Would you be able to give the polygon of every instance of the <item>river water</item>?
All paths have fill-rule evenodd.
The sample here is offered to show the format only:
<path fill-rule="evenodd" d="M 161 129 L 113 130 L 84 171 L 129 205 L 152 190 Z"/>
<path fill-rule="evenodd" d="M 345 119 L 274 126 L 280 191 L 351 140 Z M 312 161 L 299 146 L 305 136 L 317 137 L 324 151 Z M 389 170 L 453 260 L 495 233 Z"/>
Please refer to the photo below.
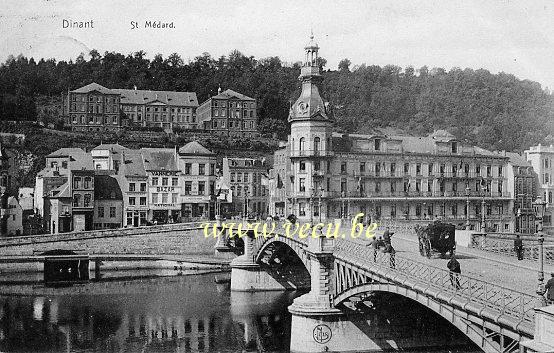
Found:
<path fill-rule="evenodd" d="M 214 279 L 229 274 L 184 274 L 177 276 L 154 276 L 117 278 L 60 288 L 47 288 L 39 282 L 0 284 L 0 352 L 257 352 L 288 352 L 291 317 L 287 310 L 294 297 L 303 293 L 289 292 L 240 293 L 230 291 L 227 284 L 217 284 Z M 438 317 L 424 314 L 425 308 L 401 298 L 375 296 L 373 311 L 367 314 L 382 327 L 389 327 L 390 337 L 383 337 L 383 350 L 399 348 L 394 341 L 399 335 L 415 342 L 436 342 L 439 347 L 449 344 L 449 348 L 434 348 L 436 352 L 479 352 L 477 348 L 471 344 L 455 329 Z M 431 351 L 431 347 L 418 352 Z"/>

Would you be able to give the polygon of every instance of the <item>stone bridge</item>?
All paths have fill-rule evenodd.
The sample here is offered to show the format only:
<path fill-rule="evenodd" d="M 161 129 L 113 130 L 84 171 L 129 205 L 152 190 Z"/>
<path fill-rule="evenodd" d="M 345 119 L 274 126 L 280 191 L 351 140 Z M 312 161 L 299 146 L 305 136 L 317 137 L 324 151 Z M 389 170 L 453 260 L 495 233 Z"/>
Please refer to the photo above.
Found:
<path fill-rule="evenodd" d="M 308 293 L 297 298 L 288 309 L 293 314 L 291 333 L 291 352 L 356 351 L 381 350 L 368 330 L 369 322 L 355 313 L 355 308 L 375 292 L 395 293 L 419 303 L 438 314 L 460 330 L 485 352 L 517 352 L 525 350 L 521 342 L 534 338 L 536 296 L 467 275 L 459 275 L 460 287 L 451 283 L 450 271 L 397 254 L 393 255 L 374 250 L 361 241 L 342 238 L 310 237 L 303 239 L 281 235 L 266 238 L 256 237 L 252 231 L 244 238 L 244 254 L 234 259 L 231 265 L 232 269 L 231 290 L 236 291 L 280 290 L 294 286 L 292 281 L 277 278 L 266 271 L 280 260 L 274 255 L 285 250 L 294 253 L 309 273 L 310 289 Z"/>

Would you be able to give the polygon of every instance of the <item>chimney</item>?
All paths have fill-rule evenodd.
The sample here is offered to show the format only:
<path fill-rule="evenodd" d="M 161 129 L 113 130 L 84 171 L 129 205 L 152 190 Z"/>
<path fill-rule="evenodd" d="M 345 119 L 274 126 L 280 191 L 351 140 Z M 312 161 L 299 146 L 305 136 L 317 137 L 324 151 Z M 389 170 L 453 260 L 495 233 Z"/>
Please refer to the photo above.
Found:
<path fill-rule="evenodd" d="M 220 85 L 219 84 L 218 93 L 219 94 L 221 94 L 222 90 Z"/>

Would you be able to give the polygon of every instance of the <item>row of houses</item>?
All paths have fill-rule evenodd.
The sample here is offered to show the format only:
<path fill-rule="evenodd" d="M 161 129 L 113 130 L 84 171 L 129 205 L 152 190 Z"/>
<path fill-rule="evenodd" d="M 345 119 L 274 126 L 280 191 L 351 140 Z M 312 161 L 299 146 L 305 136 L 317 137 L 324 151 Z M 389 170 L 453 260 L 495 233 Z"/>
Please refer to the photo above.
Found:
<path fill-rule="evenodd" d="M 215 154 L 197 142 L 191 142 L 180 148 L 144 148 L 135 150 L 116 144 L 102 144 L 87 152 L 78 148 L 62 148 L 46 156 L 46 166 L 36 177 L 34 200 L 36 213 L 42 217 L 46 232 L 51 233 L 85 230 L 142 226 L 150 224 L 170 223 L 201 219 L 213 219 L 218 212 L 230 216 L 244 214 L 254 214 L 261 215 L 267 213 L 267 166 L 263 160 L 247 158 L 224 158 L 219 162 Z"/>
<path fill-rule="evenodd" d="M 192 92 L 159 91 L 130 89 L 110 89 L 96 83 L 92 83 L 62 94 L 62 104 L 60 117 L 73 131 L 92 131 L 97 132 L 116 131 L 133 126 L 148 128 L 157 127 L 166 131 L 183 130 L 201 130 L 224 136 L 239 137 L 251 137 L 258 136 L 257 125 L 257 105 L 255 99 L 229 89 L 222 91 L 220 87 L 217 94 L 199 105 L 196 93 Z"/>

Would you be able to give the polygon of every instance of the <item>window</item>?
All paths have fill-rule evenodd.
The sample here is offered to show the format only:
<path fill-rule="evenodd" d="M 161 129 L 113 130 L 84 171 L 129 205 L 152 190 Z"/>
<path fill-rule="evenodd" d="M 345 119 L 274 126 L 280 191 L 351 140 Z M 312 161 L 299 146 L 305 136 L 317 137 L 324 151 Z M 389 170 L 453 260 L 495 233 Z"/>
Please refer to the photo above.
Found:
<path fill-rule="evenodd" d="M 380 171 L 381 167 L 380 163 L 377 163 L 375 166 L 375 172 L 376 176 L 380 176 Z"/>
<path fill-rule="evenodd" d="M 381 184 L 378 180 L 375 184 L 375 191 L 376 193 L 380 193 L 381 191 Z"/>
<path fill-rule="evenodd" d="M 79 189 L 81 185 L 81 177 L 74 177 L 74 189 Z"/>
<path fill-rule="evenodd" d="M 409 163 L 405 163 L 404 166 L 404 174 L 408 174 L 409 172 Z"/>
<path fill-rule="evenodd" d="M 80 205 L 81 195 L 79 194 L 75 194 L 73 198 L 73 207 L 79 207 Z"/>
<path fill-rule="evenodd" d="M 177 204 L 178 202 L 178 194 L 176 193 L 172 193 L 172 202 L 173 204 Z"/>
<path fill-rule="evenodd" d="M 422 211 L 422 205 L 420 204 L 416 204 L 415 211 L 416 218 L 417 217 L 421 217 Z"/>
<path fill-rule="evenodd" d="M 299 165 L 300 171 L 304 171 L 306 170 L 306 166 L 304 161 L 300 161 Z"/>
<path fill-rule="evenodd" d="M 475 170 L 477 175 L 479 175 L 481 173 L 481 169 L 480 165 L 476 165 Z"/>
<path fill-rule="evenodd" d="M 199 175 L 205 175 L 205 164 L 199 164 Z"/>
<path fill-rule="evenodd" d="M 451 213 L 453 216 L 457 216 L 457 206 L 458 205 L 454 204 L 452 205 L 451 206 Z"/>
<path fill-rule="evenodd" d="M 116 207 L 110 207 L 110 218 L 115 218 L 116 216 Z"/>
<path fill-rule="evenodd" d="M 305 203 L 301 203 L 303 202 L 299 203 L 299 215 L 302 216 L 306 216 L 306 214 Z"/>
<path fill-rule="evenodd" d="M 158 202 L 158 193 L 152 193 L 152 202 L 153 204 L 157 204 Z"/>
<path fill-rule="evenodd" d="M 98 207 L 97 211 L 98 215 L 99 218 L 103 218 L 105 216 L 104 211 L 104 207 Z"/>
<path fill-rule="evenodd" d="M 129 183 L 129 192 L 134 192 L 135 190 L 135 183 Z"/>
<path fill-rule="evenodd" d="M 249 173 L 246 173 L 245 171 L 244 176 L 244 182 L 248 182 L 249 180 Z M 256 177 L 256 174 L 253 174 L 253 180 L 255 183 L 256 179 L 255 181 Z"/>
<path fill-rule="evenodd" d="M 184 174 L 186 175 L 190 175 L 191 173 L 191 163 L 186 163 L 185 166 Z"/>
<path fill-rule="evenodd" d="M 453 164 L 452 167 L 452 172 L 453 176 L 456 176 L 458 168 L 457 170 L 457 164 Z"/>
<path fill-rule="evenodd" d="M 190 181 L 185 181 L 185 191 L 184 189 L 185 195 L 189 195 L 191 194 L 192 186 L 192 182 Z"/>
<path fill-rule="evenodd" d="M 237 182 L 242 182 L 242 173 L 238 172 L 240 173 L 237 173 Z"/>
<path fill-rule="evenodd" d="M 396 163 L 391 163 L 390 166 L 390 172 L 391 176 L 395 176 L 396 172 Z"/>
<path fill-rule="evenodd" d="M 146 197 L 140 197 L 140 201 L 138 202 L 140 202 L 140 206 L 145 206 L 146 204 Z"/>
<path fill-rule="evenodd" d="M 299 146 L 299 150 L 302 151 L 306 150 L 305 149 L 305 138 L 303 137 L 301 138 L 300 139 Z"/>
<path fill-rule="evenodd" d="M 215 175 L 215 164 L 211 163 L 210 166 L 210 175 Z"/>
<path fill-rule="evenodd" d="M 421 164 L 417 163 L 419 164 L 416 164 L 416 175 L 421 175 Z"/>
<path fill-rule="evenodd" d="M 491 165 L 487 165 L 486 172 L 488 177 L 492 176 L 491 175 L 492 166 Z"/>
<path fill-rule="evenodd" d="M 391 181 L 390 184 L 390 191 L 393 195 L 396 191 L 396 183 L 395 181 Z"/>
<path fill-rule="evenodd" d="M 134 206 L 136 205 L 136 201 L 135 203 L 136 200 L 135 197 L 129 197 L 129 204 L 130 206 Z"/>
<path fill-rule="evenodd" d="M 162 180 L 162 186 L 168 186 L 168 179 L 167 177 L 163 177 Z"/>
<path fill-rule="evenodd" d="M 428 166 L 428 175 L 432 175 L 433 173 L 433 165 L 431 162 Z"/>
<path fill-rule="evenodd" d="M 321 165 L 320 161 L 314 161 L 314 169 L 315 171 L 319 171 L 321 169 Z"/>
<path fill-rule="evenodd" d="M 453 142 L 452 141 L 451 146 L 452 153 L 458 153 L 458 144 L 457 142 Z"/>
<path fill-rule="evenodd" d="M 552 204 L 553 200 L 553 195 L 552 191 L 549 191 L 548 194 L 548 203 Z"/>
<path fill-rule="evenodd" d="M 169 194 L 165 193 L 160 194 L 162 195 L 162 204 L 167 204 L 168 202 L 168 195 Z"/>
<path fill-rule="evenodd" d="M 84 197 L 84 207 L 89 207 L 91 203 L 91 194 L 85 194 Z"/>
<path fill-rule="evenodd" d="M 394 203 L 392 206 L 391 204 L 390 210 L 390 214 L 391 218 L 395 218 L 396 216 L 396 206 Z"/>
<path fill-rule="evenodd" d="M 204 181 L 200 181 L 198 184 L 198 195 L 204 195 L 205 193 L 205 183 Z"/>
<path fill-rule="evenodd" d="M 345 179 L 341 179 L 341 194 L 347 192 L 347 180 Z"/>
<path fill-rule="evenodd" d="M 157 186 L 158 184 L 158 179 L 157 177 L 153 177 L 152 180 L 152 184 L 153 186 Z"/>
<path fill-rule="evenodd" d="M 498 175 L 501 176 L 502 176 L 503 172 L 503 170 L 502 166 L 498 166 Z"/>
<path fill-rule="evenodd" d="M 230 178 L 231 178 L 231 182 L 234 182 L 235 180 L 235 174 L 236 173 L 232 172 Z"/>
<path fill-rule="evenodd" d="M 360 173 L 365 173 L 365 162 L 361 162 L 360 165 Z"/>
<path fill-rule="evenodd" d="M 314 151 L 317 152 L 319 151 L 320 147 L 320 139 L 319 137 L 315 137 L 314 140 Z"/>
<path fill-rule="evenodd" d="M 375 151 L 379 151 L 381 146 L 381 140 L 379 139 L 375 139 L 374 142 L 374 147 Z"/>
<path fill-rule="evenodd" d="M 301 192 L 305 192 L 305 178 L 300 178 L 299 181 L 299 191 Z"/>
<path fill-rule="evenodd" d="M 178 178 L 172 178 L 172 186 L 178 186 Z"/>
<path fill-rule="evenodd" d="M 141 183 L 140 186 L 140 191 L 142 192 L 146 192 L 146 183 Z"/>
<path fill-rule="evenodd" d="M 346 173 L 347 171 L 347 163 L 345 162 L 341 162 L 341 173 Z"/>

